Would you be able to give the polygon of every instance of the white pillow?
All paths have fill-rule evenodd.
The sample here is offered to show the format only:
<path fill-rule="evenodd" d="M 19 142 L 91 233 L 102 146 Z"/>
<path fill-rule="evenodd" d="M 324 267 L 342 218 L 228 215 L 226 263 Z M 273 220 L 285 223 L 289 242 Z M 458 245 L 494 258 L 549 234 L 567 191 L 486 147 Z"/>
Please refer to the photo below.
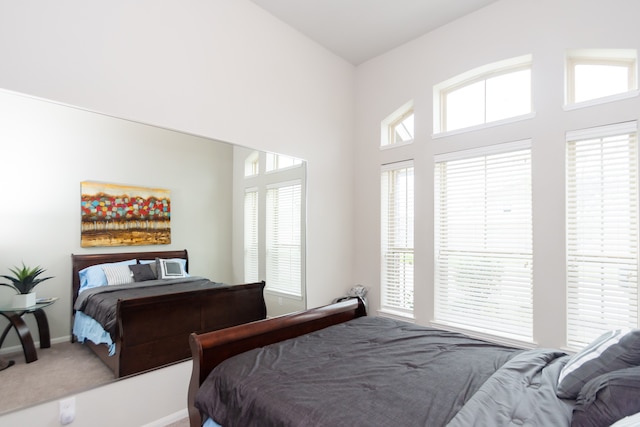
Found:
<path fill-rule="evenodd" d="M 626 417 L 618 421 L 611 425 L 611 427 L 636 427 L 640 425 L 640 413 L 636 413 L 636 414 Z"/>
<path fill-rule="evenodd" d="M 185 270 L 184 265 L 185 260 L 175 259 L 164 259 L 156 258 L 156 274 L 159 279 L 163 279 L 180 278 L 187 277 L 187 274 Z"/>
<path fill-rule="evenodd" d="M 126 284 L 134 282 L 133 274 L 128 265 L 103 265 L 102 268 L 106 277 L 108 285 L 119 285 Z"/>

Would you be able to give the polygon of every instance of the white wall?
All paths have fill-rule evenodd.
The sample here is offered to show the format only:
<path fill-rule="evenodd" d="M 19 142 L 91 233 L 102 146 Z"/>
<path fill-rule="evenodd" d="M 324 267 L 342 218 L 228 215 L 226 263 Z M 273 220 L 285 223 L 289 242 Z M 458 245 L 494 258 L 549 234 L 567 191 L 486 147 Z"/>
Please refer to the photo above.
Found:
<path fill-rule="evenodd" d="M 191 362 L 183 362 L 178 364 L 120 381 L 75 395 L 76 415 L 75 420 L 68 426 L 75 427 L 160 427 L 186 417 L 186 399 L 191 368 Z M 33 427 L 60 427 L 58 402 L 55 401 L 0 416 L 0 425 L 10 427 L 26 426 Z M 163 418 L 167 423 L 162 423 Z"/>
<path fill-rule="evenodd" d="M 263 150 L 284 153 L 307 160 L 307 299 L 309 307 L 325 304 L 351 287 L 354 246 L 352 224 L 353 213 L 352 182 L 354 119 L 354 67 L 299 34 L 247 0 L 191 0 L 171 2 L 117 0 L 106 3 L 65 0 L 56 3 L 34 0 L 16 1 L 0 0 L 0 88 L 25 93 L 116 116 L 175 129 Z M 146 391 L 171 403 L 139 407 L 134 403 L 140 391 L 122 386 L 107 386 L 111 406 L 131 415 L 131 425 L 137 425 L 136 419 L 157 419 L 184 408 L 187 397 L 173 398 L 172 379 L 157 373 L 136 377 Z M 0 423 L 28 425 L 56 425 L 57 402 L 53 402 L 0 418 Z M 62 186 L 72 206 L 77 200 L 78 179 L 74 172 L 45 169 L 52 185 Z M 49 251 L 57 262 L 47 265 L 53 274 L 65 276 L 64 265 L 70 251 L 49 240 L 39 253 Z M 99 176 L 88 174 L 87 178 L 143 185 L 147 182 L 131 171 L 120 171 L 115 177 L 105 172 Z M 103 388 L 83 394 L 77 411 L 86 406 L 100 408 Z M 182 242 L 174 229 L 175 247 L 186 247 L 194 258 L 200 256 L 188 236 Z M 42 156 L 59 160 L 58 147 L 42 141 Z M 101 423 L 127 425 L 111 411 L 99 413 Z M 1 143 L 3 165 L 16 147 L 4 138 Z M 80 240 L 75 227 L 69 229 L 67 247 Z M 39 239 L 22 242 L 23 252 L 44 243 Z M 90 152 L 98 150 L 91 138 L 81 142 Z M 13 243 L 2 238 L 2 253 L 10 253 Z M 3 174 L 3 187 L 17 179 Z M 77 153 L 67 153 L 79 161 L 91 161 Z M 18 232 L 27 225 L 21 218 L 14 229 Z M 73 425 L 100 425 L 79 420 Z M 36 180 L 28 175 L 21 175 L 20 180 Z M 154 178 L 151 186 L 163 186 Z M 57 174 L 63 174 L 64 180 L 57 181 Z"/>
<path fill-rule="evenodd" d="M 417 323 L 428 324 L 433 318 L 433 235 L 433 155 L 489 144 L 532 138 L 534 225 L 534 338 L 540 346 L 559 347 L 564 345 L 565 260 L 564 245 L 564 138 L 567 131 L 640 118 L 640 99 L 635 98 L 573 111 L 564 111 L 564 57 L 566 48 L 640 48 L 640 26 L 636 23 L 640 12 L 640 3 L 634 0 L 615 0 L 608 2 L 573 0 L 502 0 L 358 67 L 356 81 L 356 159 L 356 264 L 355 281 L 371 286 L 370 302 L 373 308 L 379 307 L 379 231 L 379 205 L 380 164 L 410 158 L 415 160 L 415 215 L 416 219 L 415 314 Z M 533 97 L 535 117 L 525 121 L 442 138 L 433 139 L 433 85 L 464 72 L 489 63 L 526 54 L 533 54 Z M 416 137 L 412 146 L 383 151 L 379 149 L 380 121 L 413 98 L 415 107 Z"/>
<path fill-rule="evenodd" d="M 155 1 L 91 3 L 75 0 L 52 3 L 33 0 L 18 3 L 2 0 L 0 4 L 0 51 L 4 65 L 0 69 L 0 87 L 130 119 L 162 126 L 262 150 L 279 152 L 308 160 L 308 268 L 308 306 L 322 305 L 350 286 L 352 243 L 350 186 L 345 186 L 352 178 L 349 168 L 353 160 L 354 67 L 293 30 L 247 0 L 193 0 L 160 3 Z"/>

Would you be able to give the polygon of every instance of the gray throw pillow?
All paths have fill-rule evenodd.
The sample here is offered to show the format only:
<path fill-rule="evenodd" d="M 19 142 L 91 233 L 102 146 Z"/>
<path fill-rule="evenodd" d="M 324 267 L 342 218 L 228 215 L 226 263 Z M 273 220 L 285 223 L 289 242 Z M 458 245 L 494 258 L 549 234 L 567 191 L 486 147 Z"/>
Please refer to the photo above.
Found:
<path fill-rule="evenodd" d="M 606 373 L 617 370 L 640 365 L 640 329 L 632 330 L 616 330 L 608 332 L 602 335 L 578 353 L 571 357 L 560 373 L 558 381 L 557 396 L 561 398 L 575 399 L 582 388 L 589 380 Z"/>
<path fill-rule="evenodd" d="M 133 275 L 134 281 L 138 282 L 156 279 L 156 277 L 150 265 L 148 264 L 137 264 L 131 265 L 129 267 Z"/>
<path fill-rule="evenodd" d="M 608 426 L 623 418 L 640 412 L 640 367 L 633 367 L 606 373 L 587 382 L 578 395 L 574 409 L 571 427 L 585 427 Z"/>

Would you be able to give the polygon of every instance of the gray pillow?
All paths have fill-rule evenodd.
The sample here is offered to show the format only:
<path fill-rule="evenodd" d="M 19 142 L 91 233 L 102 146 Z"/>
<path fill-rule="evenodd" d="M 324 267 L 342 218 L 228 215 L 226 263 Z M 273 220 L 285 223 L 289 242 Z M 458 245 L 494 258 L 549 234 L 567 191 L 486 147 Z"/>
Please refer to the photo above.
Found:
<path fill-rule="evenodd" d="M 135 282 L 139 282 L 144 281 L 156 279 L 156 277 L 151 267 L 151 265 L 147 264 L 137 264 L 133 265 L 130 265 L 129 268 L 131 270 Z"/>
<path fill-rule="evenodd" d="M 640 367 L 633 367 L 611 372 L 597 377 L 587 382 L 578 395 L 572 418 L 571 427 L 585 427 L 608 426 L 623 418 L 640 412 Z"/>
<path fill-rule="evenodd" d="M 557 396 L 561 398 L 575 399 L 582 388 L 589 380 L 606 373 L 617 370 L 640 365 L 640 329 L 632 330 L 616 330 L 608 332 L 602 335 L 578 353 L 571 357 L 560 373 L 558 381 Z"/>

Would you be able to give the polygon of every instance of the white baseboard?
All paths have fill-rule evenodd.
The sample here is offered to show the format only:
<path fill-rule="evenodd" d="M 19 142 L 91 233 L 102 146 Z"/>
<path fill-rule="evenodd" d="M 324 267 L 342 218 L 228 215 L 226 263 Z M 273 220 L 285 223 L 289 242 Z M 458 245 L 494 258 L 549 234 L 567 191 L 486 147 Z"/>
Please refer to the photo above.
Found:
<path fill-rule="evenodd" d="M 182 410 L 169 415 L 162 418 L 153 422 L 144 425 L 141 427 L 164 427 L 170 424 L 178 421 L 188 417 L 188 411 L 186 408 Z"/>
<path fill-rule="evenodd" d="M 22 345 L 14 345 L 16 346 L 6 347 L 0 349 L 0 355 L 14 353 L 23 352 L 23 348 Z M 70 335 L 66 336 L 53 338 L 50 341 L 52 345 L 70 341 L 71 337 Z M 40 348 L 40 341 L 33 341 L 36 348 L 36 353 Z"/>

